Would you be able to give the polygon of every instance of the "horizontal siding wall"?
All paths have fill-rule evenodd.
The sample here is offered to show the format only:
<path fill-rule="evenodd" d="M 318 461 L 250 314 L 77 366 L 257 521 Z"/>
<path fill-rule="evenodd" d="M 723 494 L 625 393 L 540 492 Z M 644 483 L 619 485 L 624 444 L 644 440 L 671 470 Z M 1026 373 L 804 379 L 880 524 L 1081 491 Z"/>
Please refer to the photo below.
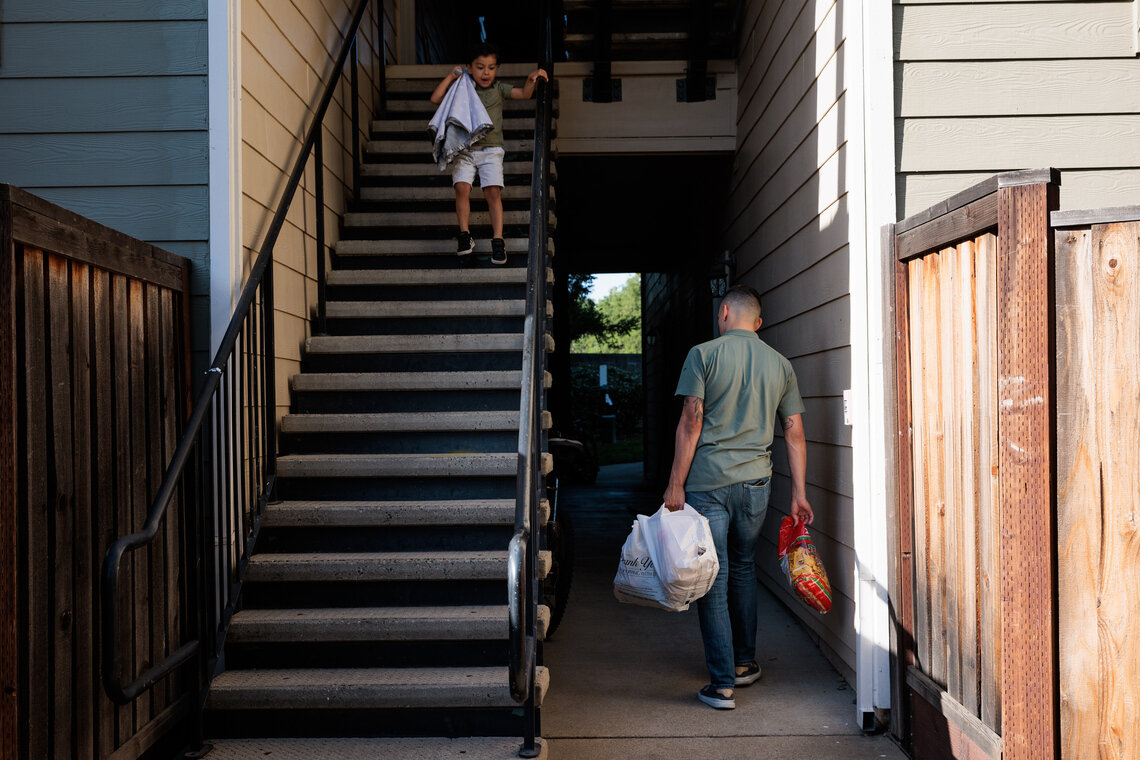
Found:
<path fill-rule="evenodd" d="M 917 212 L 997 172 L 1050 166 L 1062 169 L 1061 209 L 1090 208 L 1136 204 L 1140 196 L 1140 62 L 1137 58 L 1136 1 L 1103 2 L 945 2 L 937 4 L 905 0 L 894 8 L 898 217 Z"/>
<path fill-rule="evenodd" d="M 759 335 L 793 362 L 805 404 L 804 420 L 808 441 L 808 497 L 817 516 L 811 531 L 830 575 L 834 597 L 833 611 L 822 617 L 792 596 L 775 560 L 775 538 L 790 503 L 789 469 L 782 439 L 773 444 L 774 487 L 759 557 L 762 580 L 818 635 L 821 647 L 846 678 L 853 679 L 855 664 L 854 540 L 851 432 L 842 419 L 842 392 L 851 386 L 848 221 L 845 116 L 847 106 L 844 79 L 858 63 L 846 60 L 842 19 L 845 3 L 828 0 L 751 0 L 745 6 L 738 74 L 737 148 L 729 207 L 727 243 L 737 262 L 737 280 L 755 287 L 762 294 L 764 323 Z"/>
<path fill-rule="evenodd" d="M 209 335 L 207 34 L 206 0 L 109 0 L 80 3 L 45 3 L 38 0 L 4 0 L 0 5 L 0 181 L 14 184 L 91 219 L 191 259 L 194 363 L 205 366 Z"/>
<path fill-rule="evenodd" d="M 261 247 L 319 99 L 350 19 L 353 2 L 344 0 L 242 0 L 242 147 L 242 228 L 248 266 Z M 299 369 L 303 342 L 310 335 L 309 323 L 316 300 L 317 254 L 314 164 L 311 160 L 290 208 L 275 249 L 274 277 L 276 318 L 277 398 L 279 409 L 284 414 L 289 404 L 289 380 Z M 326 244 L 335 243 L 340 217 L 351 194 L 352 162 L 351 158 L 350 93 L 347 75 L 336 93 L 324 121 L 325 220 Z M 368 122 L 373 111 L 372 94 L 378 72 L 376 21 L 377 3 L 371 3 L 363 19 L 358 58 L 362 141 L 367 139 Z"/>

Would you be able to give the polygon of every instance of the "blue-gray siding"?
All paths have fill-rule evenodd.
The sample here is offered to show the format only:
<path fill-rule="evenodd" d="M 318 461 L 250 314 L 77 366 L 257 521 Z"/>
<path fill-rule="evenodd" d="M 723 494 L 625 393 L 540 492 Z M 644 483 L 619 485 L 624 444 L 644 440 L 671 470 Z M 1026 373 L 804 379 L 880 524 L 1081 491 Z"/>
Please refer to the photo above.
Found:
<path fill-rule="evenodd" d="M 206 0 L 107 0 L 78 3 L 45 3 L 40 0 L 4 0 L 0 5 L 0 182 L 9 182 L 99 222 L 192 259 L 195 359 L 200 362 L 208 348 L 209 265 L 207 35 Z"/>

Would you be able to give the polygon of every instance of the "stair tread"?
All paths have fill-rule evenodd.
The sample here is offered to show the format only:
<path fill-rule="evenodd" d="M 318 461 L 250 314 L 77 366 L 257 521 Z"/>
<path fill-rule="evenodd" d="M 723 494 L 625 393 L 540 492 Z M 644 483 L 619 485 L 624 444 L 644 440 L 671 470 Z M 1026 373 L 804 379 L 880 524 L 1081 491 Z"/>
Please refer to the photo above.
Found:
<path fill-rule="evenodd" d="M 344 227 L 380 227 L 384 226 L 413 227 L 438 226 L 453 230 L 457 224 L 454 210 L 440 211 L 350 212 L 343 215 Z M 503 225 L 512 226 L 530 225 L 531 214 L 529 210 L 508 210 L 503 212 Z M 469 223 L 474 227 L 491 225 L 489 211 L 476 209 L 470 212 Z M 555 228 L 557 220 L 552 210 L 547 213 L 551 229 Z"/>
<path fill-rule="evenodd" d="M 435 201 L 453 203 L 455 198 L 455 192 L 451 186 L 424 186 L 362 187 L 360 191 L 360 200 L 367 201 L 384 202 Z M 501 198 L 505 200 L 530 200 L 533 191 L 529 185 L 509 185 L 501 188 Z M 476 199 L 483 195 L 477 187 L 472 193 Z M 555 200 L 556 194 L 552 185 L 549 195 L 551 200 Z"/>
<path fill-rule="evenodd" d="M 371 121 L 371 128 L 373 132 L 396 132 L 419 133 L 430 138 L 431 134 L 427 122 L 421 119 L 391 118 L 382 118 Z M 519 115 L 509 118 L 503 118 L 502 127 L 503 131 L 533 130 L 535 123 L 535 117 Z"/>
<path fill-rule="evenodd" d="M 421 760 L 425 758 L 461 758 L 465 760 L 517 760 L 520 743 L 519 737 L 402 737 L 398 738 L 373 738 L 211 739 L 207 742 L 213 746 L 208 760 L 264 760 L 268 757 L 278 760 Z M 546 742 L 537 738 L 540 749 L 539 760 L 545 760 L 548 756 Z"/>
<path fill-rule="evenodd" d="M 449 333 L 442 334 L 314 336 L 306 340 L 306 352 L 310 354 L 430 353 L 473 353 L 522 351 L 524 335 L 517 333 L 500 333 L 478 334 Z"/>
<path fill-rule="evenodd" d="M 423 154 L 426 160 L 433 160 L 432 155 L 431 136 L 425 133 L 423 140 L 409 139 L 384 139 L 368 140 L 364 146 L 365 153 L 379 154 L 392 153 L 406 154 L 415 153 Z M 522 139 L 504 139 L 503 146 L 507 153 L 533 150 L 534 140 L 533 136 Z M 551 150 L 555 150 L 555 138 L 551 143 Z"/>
<path fill-rule="evenodd" d="M 458 390 L 517 390 L 521 387 L 522 371 L 492 371 L 458 372 L 440 371 L 442 372 L 304 373 L 293 376 L 293 390 L 298 391 L 330 391 L 437 390 L 441 391 Z M 549 388 L 553 379 L 546 372 L 545 386 Z"/>
<path fill-rule="evenodd" d="M 269 703 L 276 709 L 303 708 L 345 709 L 419 707 L 515 707 L 508 690 L 509 673 L 507 667 L 474 667 L 470 668 L 339 668 L 232 670 L 223 672 L 211 682 L 207 709 L 258 709 Z M 536 702 L 543 697 L 549 682 L 549 674 L 540 666 L 536 671 Z"/>
<path fill-rule="evenodd" d="M 321 413 L 285 415 L 282 420 L 282 433 L 326 432 L 438 432 L 519 430 L 519 411 L 504 411 L 409 412 L 361 413 Z M 549 415 L 544 411 L 543 428 L 549 428 Z"/>

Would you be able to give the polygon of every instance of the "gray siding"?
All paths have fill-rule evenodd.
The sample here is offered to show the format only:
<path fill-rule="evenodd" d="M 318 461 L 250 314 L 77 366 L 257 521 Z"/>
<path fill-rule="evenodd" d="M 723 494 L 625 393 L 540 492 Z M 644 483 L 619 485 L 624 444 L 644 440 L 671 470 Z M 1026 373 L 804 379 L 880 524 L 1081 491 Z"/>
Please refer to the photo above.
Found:
<path fill-rule="evenodd" d="M 82 3 L 45 3 L 40 0 L 5 0 L 0 6 L 0 182 L 9 182 L 106 225 L 192 259 L 195 349 L 201 362 L 208 343 L 208 145 L 206 0 L 110 0 Z"/>
<path fill-rule="evenodd" d="M 908 216 L 999 171 L 1050 166 L 1062 169 L 1061 207 L 1069 209 L 1135 204 L 1140 197 L 1140 77 L 1134 0 L 1107 2 L 951 2 L 936 4 L 904 0 L 894 8 L 898 216 Z"/>
<path fill-rule="evenodd" d="M 847 176 L 846 79 L 860 64 L 847 58 L 841 15 L 844 5 L 830 0 L 751 0 L 745 7 L 738 64 L 737 145 L 725 242 L 737 260 L 737 279 L 756 288 L 764 299 L 761 338 L 792 360 L 805 404 L 804 420 L 808 441 L 808 496 L 817 516 L 811 531 L 830 575 L 834 599 L 832 612 L 821 617 L 792 596 L 775 560 L 775 538 L 790 501 L 789 469 L 782 439 L 773 445 L 774 487 L 759 557 L 760 577 L 818 637 L 823 650 L 846 677 L 852 679 L 855 667 L 853 493 L 851 431 L 842 421 L 842 391 L 851 386 L 848 184 L 858 179 Z"/>

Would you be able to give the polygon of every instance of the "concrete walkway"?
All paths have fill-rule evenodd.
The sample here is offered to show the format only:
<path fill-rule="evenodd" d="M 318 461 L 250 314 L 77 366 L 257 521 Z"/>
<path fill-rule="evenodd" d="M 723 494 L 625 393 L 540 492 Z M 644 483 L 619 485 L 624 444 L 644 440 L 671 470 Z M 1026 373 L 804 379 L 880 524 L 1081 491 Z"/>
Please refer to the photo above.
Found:
<path fill-rule="evenodd" d="M 695 607 L 682 614 L 617 603 L 612 594 L 612 581 L 622 545 L 637 511 L 652 513 L 660 504 L 660 494 L 647 491 L 641 480 L 641 464 L 604 467 L 595 485 L 563 488 L 558 508 L 571 512 L 576 535 L 575 578 L 565 619 L 543 650 L 553 679 L 542 712 L 542 734 L 549 742 L 551 760 L 722 758 L 764 757 L 768 760 L 838 760 L 903 759 L 907 756 L 886 736 L 863 737 L 857 726 L 853 691 L 823 657 L 781 603 L 762 589 L 760 604 L 759 660 L 764 677 L 752 686 L 736 689 L 736 710 L 717 711 L 696 700 L 696 692 L 708 682 Z"/>

